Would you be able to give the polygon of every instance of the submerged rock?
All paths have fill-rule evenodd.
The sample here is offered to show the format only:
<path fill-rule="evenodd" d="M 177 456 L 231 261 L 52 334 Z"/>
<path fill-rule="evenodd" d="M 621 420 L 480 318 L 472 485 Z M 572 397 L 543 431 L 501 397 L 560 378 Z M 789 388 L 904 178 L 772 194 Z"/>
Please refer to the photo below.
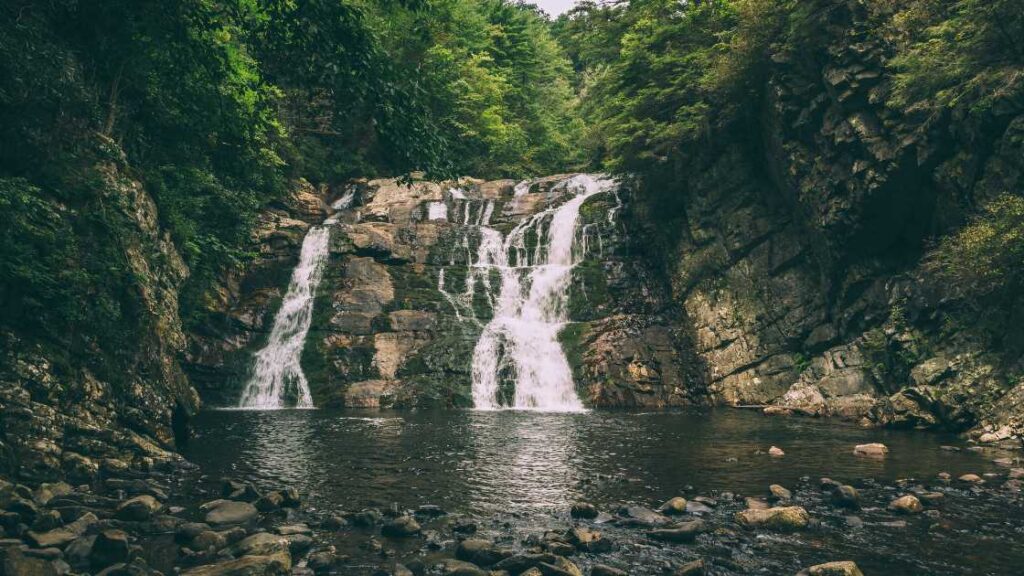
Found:
<path fill-rule="evenodd" d="M 599 512 L 597 508 L 592 504 L 585 502 L 578 502 L 573 504 L 570 511 L 570 515 L 574 518 L 591 519 L 596 518 Z"/>
<path fill-rule="evenodd" d="M 393 537 L 409 537 L 420 533 L 421 527 L 417 521 L 411 516 L 402 516 L 391 520 L 384 525 L 381 531 L 384 536 Z"/>
<path fill-rule="evenodd" d="M 676 524 L 669 527 L 652 530 L 647 533 L 648 537 L 657 540 L 676 543 L 687 542 L 692 542 L 698 535 L 708 531 L 708 529 L 704 521 L 699 519 L 688 522 Z"/>
<path fill-rule="evenodd" d="M 859 493 L 853 486 L 846 485 L 835 486 L 831 493 L 830 500 L 833 505 L 841 508 L 856 509 L 860 507 L 859 503 L 860 499 Z"/>
<path fill-rule="evenodd" d="M 797 506 L 763 509 L 749 509 L 737 513 L 735 519 L 741 525 L 748 528 L 763 528 L 780 532 L 800 530 L 806 528 L 810 520 L 810 516 L 804 508 Z"/>
<path fill-rule="evenodd" d="M 891 502 L 888 507 L 892 511 L 902 514 L 916 514 L 923 511 L 923 506 L 917 497 L 913 495 L 905 495 Z"/>

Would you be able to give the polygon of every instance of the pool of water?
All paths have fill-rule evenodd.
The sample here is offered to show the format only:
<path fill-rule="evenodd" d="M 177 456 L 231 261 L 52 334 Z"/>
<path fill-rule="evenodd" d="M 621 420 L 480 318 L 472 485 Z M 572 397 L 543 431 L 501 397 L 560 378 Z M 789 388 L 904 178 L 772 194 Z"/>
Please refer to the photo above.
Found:
<path fill-rule="evenodd" d="M 437 505 L 452 513 L 516 524 L 515 537 L 547 528 L 554 519 L 567 524 L 570 503 L 583 499 L 608 510 L 628 502 L 652 506 L 672 496 L 718 495 L 725 491 L 762 497 L 771 483 L 795 489 L 815 485 L 822 475 L 868 488 L 884 506 L 898 480 L 912 478 L 931 483 L 938 472 L 982 474 L 996 470 L 992 453 L 968 450 L 952 451 L 943 445 L 967 446 L 957 437 L 921 432 L 867 429 L 832 421 L 798 418 L 769 418 L 755 412 L 724 409 L 665 413 L 592 412 L 577 414 L 460 411 L 372 412 L 290 411 L 264 412 L 203 412 L 196 421 L 197 435 L 185 453 L 211 479 L 234 476 L 268 486 L 293 485 L 306 494 L 315 509 L 341 512 L 370 507 Z M 844 537 L 842 515 L 829 513 L 838 533 L 787 538 L 771 545 L 774 561 L 750 573 L 767 573 L 808 562 L 802 555 L 828 561 L 833 553 L 859 557 L 864 566 L 885 568 L 890 573 L 1011 574 L 1011 563 L 1024 561 L 1022 509 L 1005 510 L 1006 503 L 970 503 L 971 494 L 963 490 L 964 500 L 950 499 L 950 517 L 964 518 L 953 528 L 957 538 L 933 540 L 915 523 L 878 532 L 881 536 Z M 890 447 L 889 457 L 879 460 L 853 456 L 854 445 L 879 441 Z M 620 563 L 628 567 L 640 562 L 657 566 L 666 561 L 659 553 L 639 550 L 632 556 L 623 550 Z M 736 545 L 752 556 L 763 541 Z M 774 458 L 765 453 L 773 445 L 785 450 L 785 457 Z M 999 546 L 999 553 L 985 547 L 986 538 Z M 985 534 L 1001 525 L 1004 533 L 990 537 Z M 861 515 L 871 521 L 871 507 Z"/>

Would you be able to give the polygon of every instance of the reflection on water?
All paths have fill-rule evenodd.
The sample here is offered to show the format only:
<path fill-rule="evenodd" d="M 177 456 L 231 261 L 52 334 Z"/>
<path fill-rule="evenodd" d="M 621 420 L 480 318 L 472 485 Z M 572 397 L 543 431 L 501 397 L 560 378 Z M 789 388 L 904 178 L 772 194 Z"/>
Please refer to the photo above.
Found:
<path fill-rule="evenodd" d="M 873 430 L 810 419 L 771 418 L 732 409 L 712 412 L 637 414 L 597 412 L 582 414 L 551 414 L 528 412 L 418 412 L 394 414 L 316 411 L 248 412 L 204 412 L 196 424 L 201 436 L 186 454 L 213 477 L 234 476 L 267 485 L 290 484 L 311 495 L 320 506 L 342 510 L 368 506 L 437 504 L 454 511 L 487 514 L 499 512 L 529 515 L 563 508 L 578 498 L 598 503 L 653 502 L 684 492 L 724 490 L 760 494 L 769 483 L 793 484 L 802 476 L 829 476 L 847 481 L 865 478 L 931 477 L 940 469 L 956 474 L 988 470 L 987 460 L 973 454 L 942 451 L 939 444 L 957 439 L 914 432 Z M 891 456 L 883 461 L 853 457 L 853 444 L 882 441 L 891 447 Z M 786 458 L 776 459 L 756 453 L 776 444 L 786 450 Z"/>

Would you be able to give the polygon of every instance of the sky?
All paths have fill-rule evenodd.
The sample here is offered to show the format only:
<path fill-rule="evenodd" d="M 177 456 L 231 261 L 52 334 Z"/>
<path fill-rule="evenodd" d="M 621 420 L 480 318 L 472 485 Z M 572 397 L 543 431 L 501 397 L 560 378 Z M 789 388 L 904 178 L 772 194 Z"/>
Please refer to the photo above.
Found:
<path fill-rule="evenodd" d="M 551 16 L 555 17 L 567 11 L 575 4 L 575 0 L 532 0 L 532 3 L 536 4 Z"/>

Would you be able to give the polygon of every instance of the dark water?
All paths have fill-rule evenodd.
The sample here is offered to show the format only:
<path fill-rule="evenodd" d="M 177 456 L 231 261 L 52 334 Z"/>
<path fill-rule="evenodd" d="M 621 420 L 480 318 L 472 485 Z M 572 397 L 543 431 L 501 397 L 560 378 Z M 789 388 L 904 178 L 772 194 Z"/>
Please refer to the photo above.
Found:
<path fill-rule="evenodd" d="M 878 500 L 883 512 L 863 511 L 864 521 L 888 522 L 883 504 L 893 497 L 895 481 L 913 477 L 930 484 L 938 472 L 982 474 L 996 469 L 992 453 L 942 450 L 942 444 L 964 445 L 958 438 L 920 432 L 865 429 L 836 422 L 799 418 L 771 418 L 740 410 L 670 413 L 593 412 L 582 414 L 453 411 L 408 413 L 301 411 L 259 412 L 207 412 L 196 422 L 199 436 L 186 453 L 211 478 L 230 476 L 269 486 L 292 485 L 305 492 L 316 509 L 343 512 L 368 507 L 438 505 L 450 512 L 501 523 L 513 518 L 516 537 L 552 526 L 553 518 L 567 526 L 570 503 L 584 499 L 608 510 L 626 502 L 654 506 L 672 496 L 716 495 L 723 491 L 762 497 L 773 482 L 814 493 L 817 478 L 825 476 L 862 486 Z M 763 541 L 736 543 L 741 552 L 728 551 L 737 573 L 767 573 L 817 559 L 826 560 L 854 557 L 878 573 L 1024 574 L 1022 509 L 950 488 L 948 516 L 959 519 L 950 534 L 937 539 L 913 518 L 906 527 L 884 527 L 859 537 L 846 537 L 843 517 L 836 512 L 822 520 L 844 533 L 781 538 L 771 544 L 772 563 L 760 565 L 756 559 Z M 671 562 L 659 551 L 623 550 L 620 565 Z M 854 457 L 854 444 L 884 442 L 892 451 L 884 461 Z M 772 458 L 763 453 L 773 444 L 785 450 L 785 458 Z M 755 558 L 745 565 L 743 553 Z"/>

